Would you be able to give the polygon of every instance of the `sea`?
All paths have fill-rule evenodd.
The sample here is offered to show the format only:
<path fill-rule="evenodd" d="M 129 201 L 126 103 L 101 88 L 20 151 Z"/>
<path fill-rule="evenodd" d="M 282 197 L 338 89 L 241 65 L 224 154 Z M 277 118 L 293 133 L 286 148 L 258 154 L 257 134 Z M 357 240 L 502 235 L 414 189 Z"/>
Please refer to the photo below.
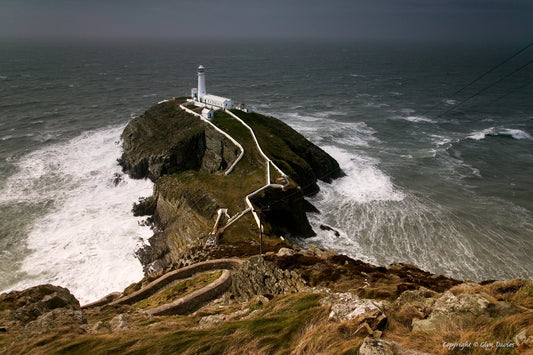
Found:
<path fill-rule="evenodd" d="M 308 215 L 317 235 L 297 242 L 305 246 L 313 244 L 377 265 L 410 263 L 430 272 L 467 280 L 533 278 L 533 64 L 533 46 L 521 51 L 528 43 L 500 44 L 379 42 L 361 41 L 251 41 L 0 42 L 0 293 L 46 283 L 68 287 L 82 303 L 90 302 L 141 279 L 144 273 L 134 251 L 146 243 L 153 232 L 131 213 L 132 204 L 152 191 L 152 182 L 125 177 L 116 161 L 121 154 L 120 135 L 127 122 L 161 100 L 188 95 L 197 82 L 196 71 L 199 64 L 205 65 L 207 93 L 228 97 L 259 112 L 281 119 L 337 159 L 346 176 L 329 183 L 320 183 L 321 192 L 308 198 L 321 212 Z M 319 225 L 328 225 L 339 233 L 321 229 Z"/>

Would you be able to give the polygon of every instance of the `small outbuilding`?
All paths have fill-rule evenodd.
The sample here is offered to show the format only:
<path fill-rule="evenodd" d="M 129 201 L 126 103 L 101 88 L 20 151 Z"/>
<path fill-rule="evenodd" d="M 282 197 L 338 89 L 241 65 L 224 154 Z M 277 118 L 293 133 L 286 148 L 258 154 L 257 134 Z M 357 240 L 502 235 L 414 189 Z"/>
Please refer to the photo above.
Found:
<path fill-rule="evenodd" d="M 201 113 L 202 117 L 206 118 L 207 119 L 212 119 L 214 116 L 214 111 L 210 109 L 206 108 L 204 108 Z"/>

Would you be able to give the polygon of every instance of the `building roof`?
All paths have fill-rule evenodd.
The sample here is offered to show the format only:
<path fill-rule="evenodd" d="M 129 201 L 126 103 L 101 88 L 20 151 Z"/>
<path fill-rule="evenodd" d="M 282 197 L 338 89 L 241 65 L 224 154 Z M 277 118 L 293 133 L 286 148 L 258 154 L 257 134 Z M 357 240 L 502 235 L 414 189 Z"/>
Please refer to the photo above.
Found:
<path fill-rule="evenodd" d="M 231 99 L 215 95 L 209 94 L 205 94 L 207 95 L 203 95 L 202 98 L 203 99 L 205 100 L 208 99 L 215 101 L 223 102 L 224 101 L 231 101 Z"/>

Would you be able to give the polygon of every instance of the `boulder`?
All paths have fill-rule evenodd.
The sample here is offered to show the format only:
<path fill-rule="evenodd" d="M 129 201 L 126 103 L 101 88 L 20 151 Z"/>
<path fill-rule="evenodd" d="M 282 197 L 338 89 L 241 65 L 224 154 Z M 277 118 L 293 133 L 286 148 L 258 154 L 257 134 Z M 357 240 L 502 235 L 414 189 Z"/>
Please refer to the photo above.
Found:
<path fill-rule="evenodd" d="M 359 355 L 394 355 L 393 349 L 391 345 L 384 341 L 379 339 L 367 338 L 363 343 L 359 349 Z"/>
<path fill-rule="evenodd" d="M 463 325 L 476 319 L 482 316 L 489 316 L 489 305 L 494 304 L 489 300 L 490 296 L 481 294 L 460 294 L 456 297 L 451 291 L 446 291 L 442 296 L 435 300 L 431 307 L 431 312 L 428 318 L 424 319 L 413 319 L 412 324 L 413 330 L 433 330 L 456 329 L 461 329 Z"/>
<path fill-rule="evenodd" d="M 336 322 L 347 322 L 351 324 L 355 327 L 355 332 L 359 334 L 374 335 L 380 335 L 382 330 L 385 328 L 387 321 L 386 315 L 382 311 L 383 306 L 382 302 L 366 299 L 361 299 L 356 295 L 349 293 L 328 293 L 327 296 L 320 300 L 320 304 L 330 306 L 329 320 Z"/>
<path fill-rule="evenodd" d="M 69 311 L 80 311 L 80 305 L 78 300 L 65 288 L 46 284 L 32 287 L 22 291 L 14 291 L 0 295 L 0 327 L 4 327 L 23 326 L 56 309 L 61 309 Z"/>
<path fill-rule="evenodd" d="M 277 256 L 285 256 L 290 255 L 288 256 L 294 255 L 294 250 L 292 249 L 283 247 L 278 250 Z"/>
<path fill-rule="evenodd" d="M 41 334 L 53 331 L 57 331 L 57 329 L 66 328 L 75 329 L 79 331 L 83 331 L 81 326 L 87 323 L 87 321 L 81 310 L 77 310 L 62 308 L 57 308 L 40 316 L 35 320 L 28 323 L 25 327 L 24 332 L 26 335 L 35 334 Z"/>
<path fill-rule="evenodd" d="M 120 330 L 128 328 L 128 323 L 124 315 L 123 314 L 119 314 L 113 318 L 109 321 L 110 328 L 113 332 L 114 331 Z"/>
<path fill-rule="evenodd" d="M 261 256 L 252 256 L 248 261 L 244 262 L 240 269 L 235 272 L 232 276 L 231 294 L 238 300 L 247 301 L 258 295 L 268 295 L 293 293 L 303 289 L 306 285 L 304 280 L 294 271 L 283 270 L 268 262 L 265 262 Z"/>

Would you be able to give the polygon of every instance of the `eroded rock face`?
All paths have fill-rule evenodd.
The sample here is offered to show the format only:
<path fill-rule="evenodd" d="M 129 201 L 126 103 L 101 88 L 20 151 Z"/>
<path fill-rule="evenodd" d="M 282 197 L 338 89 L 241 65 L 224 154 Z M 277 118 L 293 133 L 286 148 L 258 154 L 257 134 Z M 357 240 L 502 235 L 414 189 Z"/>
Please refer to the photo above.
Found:
<path fill-rule="evenodd" d="M 137 252 L 147 275 L 157 275 L 173 264 L 179 263 L 181 255 L 188 249 L 202 245 L 211 230 L 219 208 L 229 208 L 228 202 L 237 201 L 230 210 L 232 215 L 246 208 L 243 201 L 251 186 L 259 187 L 254 169 L 262 169 L 264 165 L 243 168 L 237 173 L 243 182 L 233 179 L 234 197 L 218 193 L 223 188 L 211 182 L 211 174 L 216 174 L 218 179 L 240 153 L 238 147 L 222 134 L 198 118 L 182 110 L 179 106 L 184 100 L 176 99 L 156 105 L 129 123 L 122 134 L 124 153 L 119 161 L 126 173 L 135 178 L 148 178 L 155 182 L 153 196 L 144 199 L 135 205 L 133 211 L 135 215 L 151 215 L 146 223 L 154 227 L 154 235 L 150 240 L 150 244 Z M 304 197 L 318 191 L 317 179 L 327 181 L 343 175 L 336 161 L 326 153 L 289 127 L 277 119 L 254 113 L 246 116 L 245 120 L 252 126 L 263 149 L 290 177 L 292 182 L 297 182 L 301 187 L 291 186 L 285 191 L 278 189 L 267 189 L 252 199 L 255 208 L 262 209 L 259 213 L 267 234 L 273 236 L 311 237 L 315 235 L 307 219 L 306 212 L 318 212 Z M 247 224 L 239 233 L 256 234 L 257 225 Z M 254 162 L 257 157 L 248 151 L 242 161 Z M 237 188 L 241 185 L 246 187 L 244 191 Z M 245 183 L 246 179 L 253 183 Z"/>
<path fill-rule="evenodd" d="M 241 300 L 248 300 L 257 295 L 267 295 L 284 294 L 297 292 L 305 287 L 305 281 L 296 272 L 279 269 L 271 263 L 266 262 L 259 256 L 253 256 L 248 261 L 243 263 L 242 267 L 232 275 L 232 279 L 231 292 L 236 299 Z"/>
<path fill-rule="evenodd" d="M 298 188 L 293 188 L 283 191 L 280 189 L 271 188 L 266 190 L 262 195 L 252 198 L 252 203 L 257 206 L 264 206 L 261 212 L 263 222 L 267 224 L 269 234 L 278 236 L 311 237 L 316 235 L 309 223 L 307 217 L 306 212 L 319 212 L 316 208 L 304 198 L 304 191 Z M 284 201 L 280 204 L 278 201 Z"/>
<path fill-rule="evenodd" d="M 177 101 L 170 101 L 153 106 L 142 115 L 134 119 L 127 125 L 122 134 L 124 153 L 119 161 L 125 171 L 133 178 L 148 178 L 155 182 L 162 176 L 188 170 L 198 170 L 202 169 L 210 172 L 221 171 L 239 154 L 239 150 L 225 137 L 195 117 L 181 110 Z"/>
<path fill-rule="evenodd" d="M 0 328 L 4 328 L 8 331 L 14 328 L 26 327 L 26 332 L 42 332 L 62 326 L 67 326 L 80 325 L 86 322 L 81 311 L 79 301 L 70 293 L 68 289 L 47 284 L 34 287 L 21 291 L 14 291 L 0 295 Z"/>

